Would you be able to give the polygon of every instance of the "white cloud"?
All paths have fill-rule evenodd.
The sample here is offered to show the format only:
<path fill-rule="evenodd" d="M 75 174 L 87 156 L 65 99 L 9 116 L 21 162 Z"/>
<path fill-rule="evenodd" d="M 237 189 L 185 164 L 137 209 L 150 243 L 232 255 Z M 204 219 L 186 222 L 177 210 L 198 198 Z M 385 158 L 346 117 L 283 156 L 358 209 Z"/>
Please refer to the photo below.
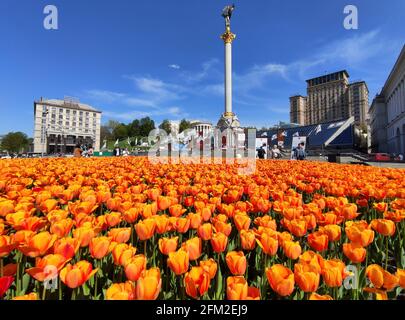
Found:
<path fill-rule="evenodd" d="M 103 116 L 110 118 L 129 121 L 134 119 L 148 116 L 151 117 L 158 116 L 162 116 L 170 118 L 176 118 L 185 117 L 189 114 L 182 112 L 181 107 L 173 107 L 165 108 L 146 111 L 135 110 L 127 112 L 119 112 L 107 110 L 108 111 L 103 111 Z"/>
<path fill-rule="evenodd" d="M 169 65 L 168 66 L 168 67 L 173 69 L 177 69 L 177 70 L 181 68 L 179 65 L 175 64 L 171 64 Z"/>
<path fill-rule="evenodd" d="M 215 76 L 214 77 L 219 75 L 219 71 L 215 68 L 219 61 L 217 58 L 213 58 L 209 60 L 204 62 L 201 66 L 201 70 L 197 72 L 183 71 L 181 75 L 183 81 L 184 81 L 189 84 L 194 84 L 206 79 L 211 76 Z"/>
<path fill-rule="evenodd" d="M 123 93 L 104 90 L 99 90 L 95 89 L 86 91 L 86 95 L 90 98 L 107 104 L 120 104 L 132 107 L 157 107 L 153 100 L 147 99 L 142 99 L 130 96 L 130 95 Z"/>
<path fill-rule="evenodd" d="M 220 83 L 218 84 L 212 84 L 204 86 L 201 91 L 203 94 L 218 95 L 220 96 L 224 94 L 224 84 Z"/>

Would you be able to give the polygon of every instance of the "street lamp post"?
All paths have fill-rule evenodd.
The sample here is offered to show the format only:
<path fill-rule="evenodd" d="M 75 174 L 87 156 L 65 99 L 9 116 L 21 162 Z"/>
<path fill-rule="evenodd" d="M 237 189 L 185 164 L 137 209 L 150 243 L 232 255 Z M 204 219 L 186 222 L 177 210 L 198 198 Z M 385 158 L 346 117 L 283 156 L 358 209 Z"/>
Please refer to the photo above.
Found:
<path fill-rule="evenodd" d="M 49 112 L 47 109 L 46 111 L 42 113 L 42 118 L 44 119 L 45 116 L 45 122 L 43 123 L 42 130 L 42 138 L 43 142 L 42 155 L 42 159 L 44 156 L 44 151 L 46 147 L 47 139 L 47 116 Z"/>

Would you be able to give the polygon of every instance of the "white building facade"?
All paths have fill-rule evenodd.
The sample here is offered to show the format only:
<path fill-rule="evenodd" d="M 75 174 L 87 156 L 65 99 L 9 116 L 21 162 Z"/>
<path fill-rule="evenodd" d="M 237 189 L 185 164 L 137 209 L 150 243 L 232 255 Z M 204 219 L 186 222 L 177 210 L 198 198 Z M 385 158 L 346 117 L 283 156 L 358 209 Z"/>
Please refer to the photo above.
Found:
<path fill-rule="evenodd" d="M 374 100 L 370 112 L 370 116 L 372 135 L 372 146 L 378 146 L 373 151 L 386 152 L 398 154 L 405 154 L 405 46 L 404 46 L 380 94 Z M 379 133 L 385 127 L 385 135 Z"/>
<path fill-rule="evenodd" d="M 92 107 L 71 98 L 65 98 L 64 100 L 50 99 L 42 99 L 34 102 L 34 153 L 54 154 L 59 153 L 73 153 L 75 146 L 79 144 L 93 147 L 95 151 L 100 151 L 100 138 L 101 112 Z"/>

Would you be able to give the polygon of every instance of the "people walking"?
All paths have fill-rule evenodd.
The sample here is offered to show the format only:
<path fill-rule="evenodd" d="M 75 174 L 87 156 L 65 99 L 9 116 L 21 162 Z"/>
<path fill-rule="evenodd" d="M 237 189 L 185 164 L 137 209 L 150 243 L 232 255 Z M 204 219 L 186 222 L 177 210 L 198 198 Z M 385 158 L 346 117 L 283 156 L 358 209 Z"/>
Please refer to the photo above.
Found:
<path fill-rule="evenodd" d="M 301 142 L 294 151 L 294 159 L 299 160 L 304 160 L 306 159 L 305 144 L 306 143 Z"/>
<path fill-rule="evenodd" d="M 266 145 L 264 142 L 263 144 L 258 150 L 258 158 L 260 159 L 264 159 L 266 154 L 266 149 L 265 151 Z"/>
<path fill-rule="evenodd" d="M 82 155 L 82 150 L 79 144 L 77 144 L 74 150 L 74 157 L 81 157 Z"/>

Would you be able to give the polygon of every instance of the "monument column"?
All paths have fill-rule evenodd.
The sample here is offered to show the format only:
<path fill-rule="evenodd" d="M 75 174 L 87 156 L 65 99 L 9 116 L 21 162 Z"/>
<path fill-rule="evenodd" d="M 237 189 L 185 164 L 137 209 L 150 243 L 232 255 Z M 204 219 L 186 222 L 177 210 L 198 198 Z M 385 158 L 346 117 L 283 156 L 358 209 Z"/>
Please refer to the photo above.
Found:
<path fill-rule="evenodd" d="M 231 117 L 234 115 L 232 109 L 232 43 L 236 36 L 230 30 L 230 24 L 226 28 L 226 32 L 220 37 L 223 39 L 225 47 L 225 110 L 224 117 Z"/>
<path fill-rule="evenodd" d="M 220 141 L 221 145 L 224 144 L 226 148 L 235 148 L 237 144 L 236 133 L 241 131 L 239 119 L 233 111 L 232 100 L 232 43 L 237 36 L 231 32 L 231 19 L 232 13 L 235 7 L 234 5 L 227 5 L 222 12 L 222 16 L 225 20 L 225 31 L 221 36 L 221 38 L 224 42 L 224 50 L 225 56 L 224 71 L 225 108 L 224 112 L 221 116 L 217 124 L 217 126 L 222 133 L 221 136 L 222 141 Z"/>

